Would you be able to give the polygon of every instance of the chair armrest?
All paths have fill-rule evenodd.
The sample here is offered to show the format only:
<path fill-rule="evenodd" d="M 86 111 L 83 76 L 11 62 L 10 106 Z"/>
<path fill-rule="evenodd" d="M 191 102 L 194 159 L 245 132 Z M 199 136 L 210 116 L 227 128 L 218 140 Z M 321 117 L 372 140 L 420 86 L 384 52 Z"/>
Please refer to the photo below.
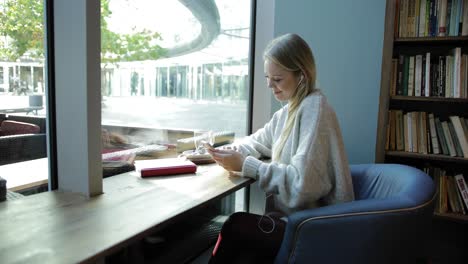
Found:
<path fill-rule="evenodd" d="M 18 162 L 34 159 L 42 158 L 47 156 L 46 141 L 46 134 L 23 134 L 19 135 L 4 136 L 0 137 L 0 165 L 8 164 Z"/>
<path fill-rule="evenodd" d="M 420 253 L 420 248 L 423 243 L 417 242 L 428 234 L 421 230 L 429 230 L 426 226 L 431 224 L 429 215 L 433 213 L 434 198 L 422 205 L 408 208 L 398 208 L 396 200 L 370 200 L 357 201 L 302 211 L 289 215 L 283 242 L 277 256 L 275 263 L 353 263 L 353 259 L 361 263 L 402 263 L 412 255 Z"/>

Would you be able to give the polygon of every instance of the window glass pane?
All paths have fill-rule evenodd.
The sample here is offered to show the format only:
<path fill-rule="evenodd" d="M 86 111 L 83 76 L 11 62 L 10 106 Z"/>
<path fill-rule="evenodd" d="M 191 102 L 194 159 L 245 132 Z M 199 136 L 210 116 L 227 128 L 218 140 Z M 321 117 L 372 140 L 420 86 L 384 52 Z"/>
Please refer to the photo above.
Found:
<path fill-rule="evenodd" d="M 104 177 L 133 169 L 132 163 L 134 159 L 173 157 L 196 148 L 193 139 L 195 130 L 213 130 L 215 146 L 232 142 L 234 138 L 245 136 L 247 132 L 249 89 L 249 58 L 251 19 L 250 14 L 251 0 L 163 1 L 141 0 L 130 1 L 122 0 L 101 0 L 102 9 L 101 18 L 101 47 L 102 131 Z"/>
<path fill-rule="evenodd" d="M 27 195 L 47 190 L 48 166 L 46 147 L 46 122 L 44 60 L 44 22 L 43 1 L 17 0 L 5 0 L 0 2 L 0 54 L 0 176 L 6 180 L 7 193 L 11 199 L 18 197 L 18 193 Z M 0 184 L 2 188 L 6 185 Z M 2 189 L 0 193 L 4 193 Z"/>

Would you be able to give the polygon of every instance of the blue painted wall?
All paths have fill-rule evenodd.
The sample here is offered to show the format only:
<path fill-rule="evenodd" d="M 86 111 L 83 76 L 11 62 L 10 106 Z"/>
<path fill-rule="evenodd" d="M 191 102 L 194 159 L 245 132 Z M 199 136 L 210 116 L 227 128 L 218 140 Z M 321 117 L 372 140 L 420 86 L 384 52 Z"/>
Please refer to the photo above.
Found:
<path fill-rule="evenodd" d="M 319 85 L 335 109 L 339 118 L 350 163 L 356 163 L 375 162 L 375 146 L 380 85 L 385 12 L 385 0 L 275 0 L 275 36 L 290 32 L 299 34 L 307 41 L 313 50 L 317 66 Z M 276 111 L 280 106 L 273 98 L 274 102 L 272 111 Z"/>

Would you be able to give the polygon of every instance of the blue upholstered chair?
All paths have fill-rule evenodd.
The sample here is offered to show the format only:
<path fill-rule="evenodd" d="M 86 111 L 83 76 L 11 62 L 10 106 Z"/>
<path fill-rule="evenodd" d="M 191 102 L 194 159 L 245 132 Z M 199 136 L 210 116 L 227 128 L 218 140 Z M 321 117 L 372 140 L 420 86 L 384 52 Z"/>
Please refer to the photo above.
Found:
<path fill-rule="evenodd" d="M 284 238 L 279 252 L 276 259 L 276 263 L 344 263 L 348 264 L 357 263 L 361 264 L 372 263 L 415 263 L 415 259 L 420 258 L 424 256 L 423 248 L 430 231 L 430 226 L 435 198 L 435 187 L 431 178 L 423 172 L 415 168 L 403 165 L 391 164 L 364 164 L 350 166 L 354 187 L 355 201 L 331 206 L 297 212 L 289 216 Z"/>

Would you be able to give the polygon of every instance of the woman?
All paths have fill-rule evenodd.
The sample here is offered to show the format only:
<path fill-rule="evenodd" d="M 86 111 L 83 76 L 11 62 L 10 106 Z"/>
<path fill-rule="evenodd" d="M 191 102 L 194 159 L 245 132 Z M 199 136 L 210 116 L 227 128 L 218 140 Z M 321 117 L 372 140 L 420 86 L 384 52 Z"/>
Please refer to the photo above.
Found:
<path fill-rule="evenodd" d="M 316 79 L 316 69 L 313 54 L 306 42 L 296 34 L 286 34 L 275 39 L 268 45 L 264 53 L 264 66 L 266 80 L 276 99 L 287 104 L 275 113 L 272 118 L 264 127 L 235 145 L 232 149 L 213 149 L 209 150 L 216 162 L 231 172 L 240 172 L 240 176 L 253 178 L 257 180 L 261 189 L 267 193 L 266 217 L 243 213 L 235 213 L 227 220 L 222 229 L 210 263 L 226 263 L 239 261 L 238 256 L 244 264 L 248 258 L 253 263 L 272 263 L 282 241 L 285 223 L 282 217 L 301 210 L 350 201 L 354 199 L 352 184 L 348 163 L 336 114 L 320 90 L 315 87 Z M 264 162 L 258 158 L 263 157 L 271 158 L 271 162 Z M 252 248 L 251 253 L 237 248 Z"/>

